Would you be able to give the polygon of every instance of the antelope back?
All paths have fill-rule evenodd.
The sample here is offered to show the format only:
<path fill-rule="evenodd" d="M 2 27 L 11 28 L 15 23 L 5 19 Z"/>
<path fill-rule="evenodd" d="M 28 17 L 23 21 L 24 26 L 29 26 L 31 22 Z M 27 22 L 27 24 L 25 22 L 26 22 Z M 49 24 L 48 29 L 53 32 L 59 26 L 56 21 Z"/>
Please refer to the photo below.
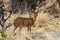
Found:
<path fill-rule="evenodd" d="M 15 26 L 19 26 L 17 27 L 22 26 L 32 26 L 34 23 L 33 18 L 17 18 L 14 20 Z"/>

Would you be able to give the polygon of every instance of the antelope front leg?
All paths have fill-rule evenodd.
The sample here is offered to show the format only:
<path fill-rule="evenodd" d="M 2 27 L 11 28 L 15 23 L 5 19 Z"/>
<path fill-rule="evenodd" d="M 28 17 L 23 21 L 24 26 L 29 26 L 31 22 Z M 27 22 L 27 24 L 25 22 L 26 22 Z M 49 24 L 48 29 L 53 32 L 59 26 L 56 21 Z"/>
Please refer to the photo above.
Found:
<path fill-rule="evenodd" d="M 28 32 L 32 33 L 31 32 L 31 26 L 28 27 Z"/>
<path fill-rule="evenodd" d="M 14 30 L 13 31 L 14 33 L 17 28 L 16 26 Z"/>

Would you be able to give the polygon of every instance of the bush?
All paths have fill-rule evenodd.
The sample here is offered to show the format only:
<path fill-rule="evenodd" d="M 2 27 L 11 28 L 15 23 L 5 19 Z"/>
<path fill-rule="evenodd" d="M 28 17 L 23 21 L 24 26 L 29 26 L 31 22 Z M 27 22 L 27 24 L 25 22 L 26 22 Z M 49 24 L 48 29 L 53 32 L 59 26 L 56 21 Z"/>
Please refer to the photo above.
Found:
<path fill-rule="evenodd" d="M 1 35 L 4 39 L 5 38 L 7 37 L 7 34 L 3 32 Z"/>

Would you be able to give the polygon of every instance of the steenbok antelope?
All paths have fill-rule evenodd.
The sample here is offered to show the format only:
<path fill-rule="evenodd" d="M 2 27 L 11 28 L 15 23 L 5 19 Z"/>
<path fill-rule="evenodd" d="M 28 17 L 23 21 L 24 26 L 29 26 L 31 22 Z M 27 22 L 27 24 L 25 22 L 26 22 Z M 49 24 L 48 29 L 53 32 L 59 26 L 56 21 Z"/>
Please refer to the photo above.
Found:
<path fill-rule="evenodd" d="M 33 12 L 34 16 L 33 18 L 27 18 L 19 17 L 14 20 L 14 25 L 15 27 L 14 32 L 18 26 L 20 30 L 24 27 L 27 27 L 29 29 L 27 30 L 31 32 L 31 27 L 34 23 L 36 19 L 37 13 L 36 11 L 34 14 Z"/>

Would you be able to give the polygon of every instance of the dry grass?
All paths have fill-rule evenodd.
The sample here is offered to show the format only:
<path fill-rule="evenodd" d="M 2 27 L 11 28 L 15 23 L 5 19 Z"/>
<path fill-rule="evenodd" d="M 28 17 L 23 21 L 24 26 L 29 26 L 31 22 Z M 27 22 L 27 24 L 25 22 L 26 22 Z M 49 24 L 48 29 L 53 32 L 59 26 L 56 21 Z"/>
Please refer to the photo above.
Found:
<path fill-rule="evenodd" d="M 35 24 L 36 25 L 35 28 L 32 27 L 32 33 L 42 33 L 44 36 L 42 38 L 39 38 L 39 37 L 35 39 L 35 40 L 44 40 L 44 37 L 46 40 L 55 40 L 55 38 L 52 37 L 51 35 L 48 34 L 48 32 L 55 32 L 55 31 L 60 31 L 60 21 L 59 18 L 54 18 L 53 16 L 49 16 L 49 13 L 45 13 L 42 11 L 41 13 L 38 13 L 38 16 L 36 18 Z M 15 31 L 17 34 L 16 37 L 13 37 L 13 34 L 12 33 L 13 33 L 14 25 L 11 26 L 11 27 L 8 28 L 8 29 L 6 30 L 6 33 L 8 34 L 8 39 L 6 38 L 6 40 L 13 40 L 13 38 L 16 38 L 16 39 L 14 39 L 14 40 L 26 40 L 26 38 L 25 37 L 29 38 L 30 40 L 34 40 L 31 36 L 31 34 L 27 31 L 27 28 L 23 28 L 21 31 L 19 31 L 19 28 L 16 29 L 16 31 Z M 6 24 L 8 24 L 8 20 L 10 23 L 13 23 L 14 19 L 17 18 L 19 14 L 12 14 L 11 17 L 7 20 Z M 26 16 L 21 15 L 21 16 L 18 17 L 30 17 L 27 14 Z M 57 38 L 59 40 L 60 38 Z M 46 38 L 45 37 L 46 37 Z"/>
<path fill-rule="evenodd" d="M 48 23 L 48 17 L 49 19 L 48 15 L 49 17 L 48 13 L 43 13 L 43 11 L 40 13 L 39 13 L 37 17 L 35 22 L 36 26 L 40 26 L 44 27 L 42 26 L 46 24 L 47 21 Z"/>
<path fill-rule="evenodd" d="M 14 39 L 14 40 L 26 40 L 29 39 L 29 40 L 60 40 L 60 35 L 58 35 L 58 33 L 60 34 L 60 17 L 59 18 L 54 18 L 54 16 L 53 15 L 49 15 L 49 13 L 44 13 L 44 11 L 38 13 L 38 16 L 36 17 L 36 20 L 34 25 L 35 25 L 35 27 L 32 26 L 31 30 L 32 29 L 32 33 L 31 34 L 28 32 L 27 28 L 23 28 L 21 31 L 19 31 L 19 28 L 17 28 L 15 32 L 12 31 L 14 30 L 14 25 L 10 26 L 9 28 L 7 28 L 5 33 L 8 35 L 4 40 L 13 40 Z M 6 21 L 5 26 L 8 25 L 9 23 L 12 23 L 13 24 L 14 23 L 14 19 L 16 19 L 17 17 L 26 17 L 27 18 L 27 17 L 29 18 L 30 17 L 29 14 L 12 14 L 11 17 Z M 59 4 L 56 2 L 56 0 L 48 0 L 46 5 L 44 5 L 41 7 L 42 9 L 45 9 L 45 8 L 52 6 L 55 2 L 57 3 L 55 4 L 55 8 L 60 11 L 59 9 Z M 5 9 L 7 9 L 8 10 L 8 8 L 10 6 L 10 1 L 9 0 L 4 1 Z M 52 35 L 54 34 L 52 32 L 56 32 L 55 34 L 56 36 L 53 37 Z M 7 18 L 7 15 L 9 15 L 9 14 L 6 15 L 5 18 Z M 14 35 L 14 33 L 16 33 L 16 35 L 15 36 L 13 36 Z M 0 27 L 0 32 L 2 28 Z M 2 38 L 0 33 L 0 38 Z M 52 34 L 52 35 L 49 34 L 49 32 Z M 33 35 L 34 38 L 32 38 L 32 35 Z M 40 8 L 38 7 L 37 9 Z M 8 12 L 6 12 L 7 14 Z M 28 38 L 26 39 L 26 37 Z M 55 39 L 54 37 L 56 37 Z M 32 17 L 33 17 L 33 14 Z M 50 1 L 48 2 L 48 1 Z M 51 2 L 51 1 L 53 1 Z M 54 2 L 52 3 L 52 2 Z M 59 32 L 57 33 L 57 32 Z M 32 33 L 34 33 L 32 34 Z M 59 16 L 60 16 L 60 15 Z M 37 33 L 37 34 L 36 34 Z M 35 34 L 35 35 L 34 35 Z"/>

